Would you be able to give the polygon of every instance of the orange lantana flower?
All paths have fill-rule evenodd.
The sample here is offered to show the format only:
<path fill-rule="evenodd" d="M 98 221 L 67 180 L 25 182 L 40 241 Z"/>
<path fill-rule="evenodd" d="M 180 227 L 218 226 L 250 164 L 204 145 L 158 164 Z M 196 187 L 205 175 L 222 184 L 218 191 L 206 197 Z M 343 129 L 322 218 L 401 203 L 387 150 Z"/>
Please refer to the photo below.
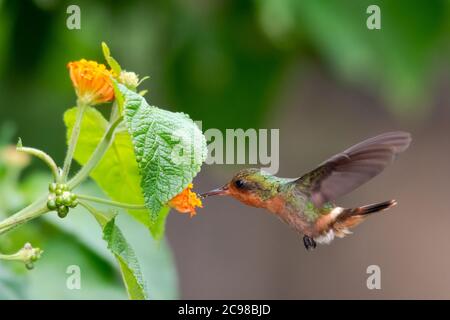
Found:
<path fill-rule="evenodd" d="M 114 91 L 111 76 L 113 76 L 112 71 L 108 70 L 105 65 L 93 61 L 89 61 L 82 59 L 78 61 L 68 63 L 68 68 L 70 73 L 70 77 L 75 88 L 78 97 L 81 101 L 83 103 L 92 105 L 112 101 L 114 98 Z"/>
<path fill-rule="evenodd" d="M 190 184 L 181 193 L 177 195 L 169 201 L 168 205 L 181 213 L 189 213 L 191 218 L 196 214 L 195 207 L 202 207 L 202 203 L 200 199 L 197 194 L 191 191 L 194 185 Z"/>

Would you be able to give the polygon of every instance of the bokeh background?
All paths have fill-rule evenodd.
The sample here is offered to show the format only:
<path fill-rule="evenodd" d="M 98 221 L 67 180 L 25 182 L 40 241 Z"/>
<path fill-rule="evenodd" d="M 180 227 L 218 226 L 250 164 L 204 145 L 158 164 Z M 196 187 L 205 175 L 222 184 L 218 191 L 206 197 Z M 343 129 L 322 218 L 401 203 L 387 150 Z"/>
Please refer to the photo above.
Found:
<path fill-rule="evenodd" d="M 236 298 L 259 299 L 362 298 L 450 298 L 450 196 L 449 192 L 450 134 L 450 2 L 445 0 L 418 1 L 314 0 L 264 0 L 76 1 L 42 0 L 26 1 L 0 0 L 0 103 L 1 143 L 4 148 L 20 135 L 25 143 L 46 150 L 61 163 L 65 150 L 65 130 L 62 120 L 63 111 L 74 104 L 75 98 L 65 66 L 68 61 L 84 58 L 102 61 L 100 43 L 105 40 L 123 67 L 151 77 L 142 86 L 149 90 L 147 100 L 155 105 L 189 113 L 194 120 L 203 120 L 203 128 L 280 128 L 280 176 L 299 176 L 333 154 L 365 138 L 389 130 L 408 130 L 414 137 L 412 147 L 381 175 L 341 200 L 339 204 L 353 206 L 396 198 L 400 205 L 386 213 L 375 216 L 357 228 L 352 236 L 308 252 L 303 248 L 301 237 L 263 210 L 245 207 L 230 198 L 210 198 L 194 219 L 173 212 L 168 218 L 166 243 L 154 244 L 145 229 L 123 214 L 118 222 L 137 250 L 152 298 Z M 23 266 L 0 262 L 0 298 L 70 298 L 125 298 L 119 275 L 112 259 L 105 249 L 95 222 L 82 210 L 62 222 L 49 215 L 0 238 L 0 252 L 15 252 L 26 240 L 41 246 L 46 252 L 33 271 L 25 272 Z M 0 215 L 7 215 L 24 205 L 47 180 L 43 166 L 35 161 L 23 170 L 3 159 L 0 174 Z M 195 180 L 196 190 L 203 191 L 221 185 L 240 167 L 229 165 L 206 165 Z M 67 265 L 81 265 L 82 290 L 68 290 L 65 285 Z M 371 3 L 381 7 L 381 30 L 368 30 L 366 9 Z M 67 30 L 68 4 L 78 4 L 81 9 L 81 30 Z M 381 269 L 381 290 L 367 290 L 368 265 L 378 265 Z M 92 183 L 83 187 L 99 193 Z"/>

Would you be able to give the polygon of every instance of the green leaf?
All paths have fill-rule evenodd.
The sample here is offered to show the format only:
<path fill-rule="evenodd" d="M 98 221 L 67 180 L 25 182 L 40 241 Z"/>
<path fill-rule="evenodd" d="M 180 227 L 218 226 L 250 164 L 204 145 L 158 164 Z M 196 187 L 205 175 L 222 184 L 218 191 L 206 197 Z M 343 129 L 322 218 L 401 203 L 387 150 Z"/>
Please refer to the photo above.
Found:
<path fill-rule="evenodd" d="M 121 231 L 115 224 L 115 215 L 106 214 L 99 211 L 90 206 L 84 205 L 94 216 L 102 228 L 103 232 L 103 239 L 107 242 L 108 248 L 115 256 L 119 264 L 125 286 L 130 299 L 135 300 L 143 300 L 147 299 L 146 288 L 140 269 L 139 263 L 133 250 L 124 237 Z"/>
<path fill-rule="evenodd" d="M 147 299 L 145 286 L 137 259 L 134 252 L 123 236 L 119 228 L 115 224 L 115 220 L 111 219 L 103 228 L 104 236 L 104 240 L 108 243 L 108 247 L 114 254 L 119 262 L 124 282 L 127 288 L 130 299 L 137 300 L 143 300 Z"/>
<path fill-rule="evenodd" d="M 206 158 L 206 141 L 201 131 L 193 121 L 185 113 L 175 113 L 149 105 L 142 96 L 119 84 L 118 88 L 123 93 L 125 118 L 135 149 L 136 158 L 138 162 L 142 178 L 141 183 L 146 206 L 150 209 L 154 221 L 158 219 L 158 214 L 163 206 L 176 195 L 186 188 L 200 170 L 202 164 Z"/>
<path fill-rule="evenodd" d="M 91 177 L 110 198 L 116 201 L 133 204 L 144 204 L 144 198 L 140 186 L 141 179 L 135 158 L 134 151 L 130 136 L 126 130 L 118 130 L 110 147 L 103 158 L 97 166 L 91 173 Z M 90 107 L 86 109 L 82 122 L 81 131 L 74 157 L 76 161 L 83 165 L 88 161 L 107 128 L 108 124 L 107 120 L 95 109 Z M 151 221 L 149 212 L 146 210 L 127 210 L 133 217 L 148 227 L 155 239 L 160 239 L 164 233 L 164 221 L 155 222 Z M 67 110 L 64 116 L 64 120 L 67 127 L 67 139 L 70 138 L 76 115 L 76 108 Z M 163 216 L 167 216 L 168 208 L 163 208 L 163 213 L 166 212 Z"/>
<path fill-rule="evenodd" d="M 118 75 L 120 75 L 121 71 L 121 67 L 119 63 L 111 56 L 109 47 L 107 45 L 105 42 L 102 42 L 102 48 L 105 59 L 113 71 Z"/>

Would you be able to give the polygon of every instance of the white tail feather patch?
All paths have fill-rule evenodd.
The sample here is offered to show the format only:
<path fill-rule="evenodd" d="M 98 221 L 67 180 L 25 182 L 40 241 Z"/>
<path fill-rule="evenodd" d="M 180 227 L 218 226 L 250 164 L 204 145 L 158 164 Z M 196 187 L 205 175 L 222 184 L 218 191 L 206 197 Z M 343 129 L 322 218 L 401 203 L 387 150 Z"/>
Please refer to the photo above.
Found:
<path fill-rule="evenodd" d="M 333 230 L 329 230 L 329 231 L 318 237 L 315 237 L 314 239 L 317 243 L 322 244 L 329 244 L 334 239 L 335 235 L 334 231 Z"/>
<path fill-rule="evenodd" d="M 339 231 L 335 232 L 335 236 L 339 238 L 343 238 L 347 235 L 352 234 L 352 230 L 351 232 L 348 228 L 345 228 L 341 229 Z"/>

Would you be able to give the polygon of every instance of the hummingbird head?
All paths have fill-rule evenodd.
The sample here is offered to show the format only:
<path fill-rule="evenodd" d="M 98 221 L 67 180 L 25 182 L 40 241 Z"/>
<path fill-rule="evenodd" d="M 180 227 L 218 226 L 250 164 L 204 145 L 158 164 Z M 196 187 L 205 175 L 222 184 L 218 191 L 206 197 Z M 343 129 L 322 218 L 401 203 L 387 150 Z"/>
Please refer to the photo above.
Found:
<path fill-rule="evenodd" d="M 238 172 L 228 183 L 221 187 L 202 194 L 201 197 L 206 197 L 216 195 L 228 195 L 248 205 L 259 207 L 265 207 L 265 202 L 276 194 L 278 185 L 275 181 L 273 176 L 268 173 L 256 168 L 244 169 Z"/>

